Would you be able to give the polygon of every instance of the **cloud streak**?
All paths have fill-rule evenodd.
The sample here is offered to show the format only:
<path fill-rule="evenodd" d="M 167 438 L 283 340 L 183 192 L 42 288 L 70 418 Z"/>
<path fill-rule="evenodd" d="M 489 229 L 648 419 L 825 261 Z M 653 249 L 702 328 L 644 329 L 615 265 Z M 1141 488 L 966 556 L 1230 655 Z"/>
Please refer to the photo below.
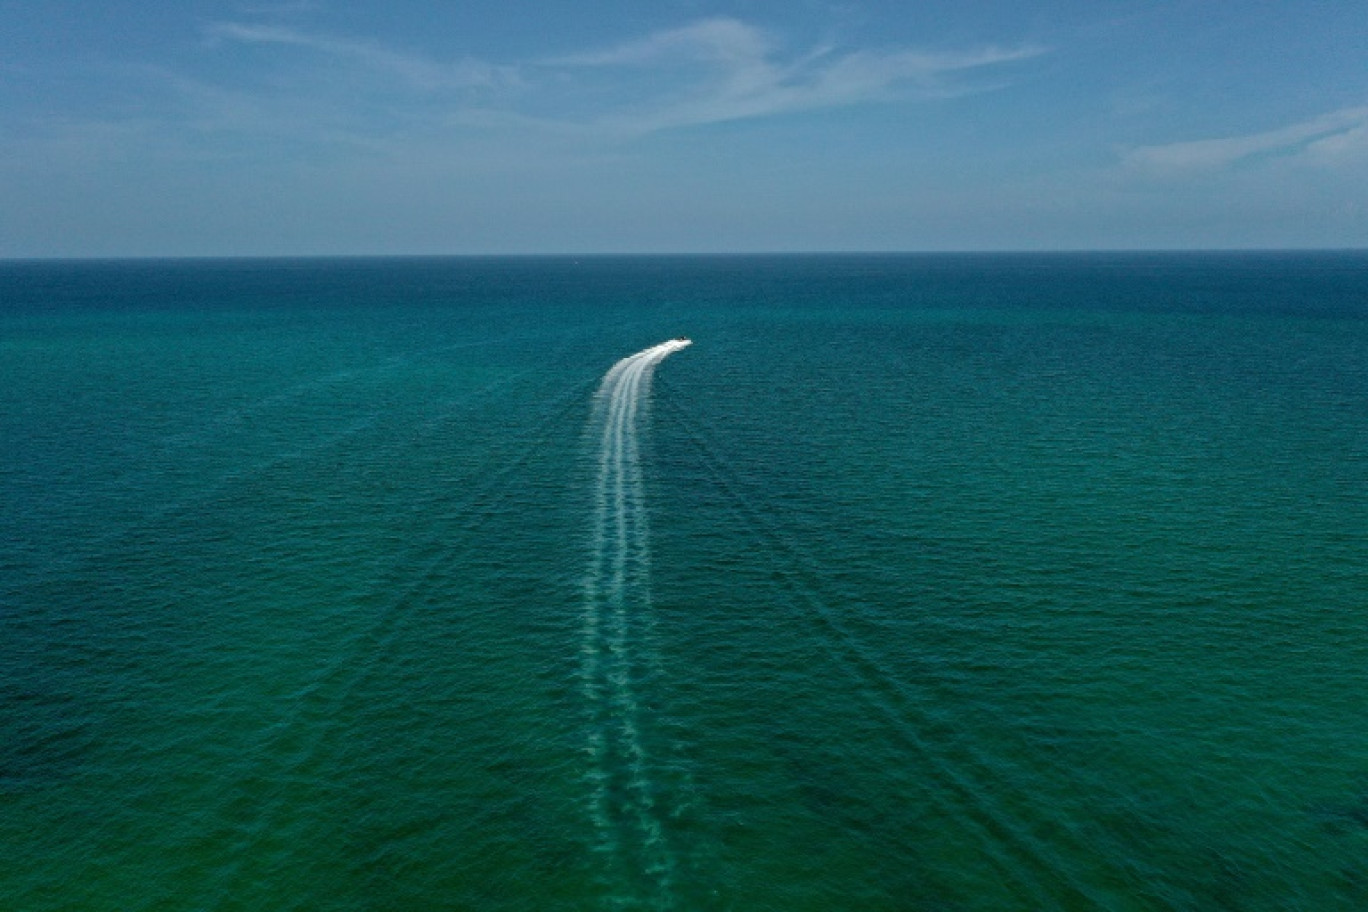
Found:
<path fill-rule="evenodd" d="M 395 51 L 375 43 L 310 33 L 279 26 L 218 22 L 210 25 L 206 31 L 211 38 L 247 44 L 291 46 L 359 64 L 369 69 L 397 77 L 415 88 L 426 91 L 504 87 L 518 83 L 516 68 L 468 58 L 452 63 L 443 63 L 418 55 Z"/>
<path fill-rule="evenodd" d="M 624 136 L 803 111 L 914 98 L 946 97 L 995 87 L 970 76 L 1045 53 L 1038 46 L 988 47 L 957 53 L 929 53 L 908 49 L 840 51 L 823 45 L 787 55 L 774 35 L 734 18 L 711 18 L 656 32 L 609 47 L 522 63 L 504 64 L 470 58 L 448 64 L 367 41 L 308 32 L 278 25 L 215 22 L 205 31 L 213 41 L 297 49 L 387 76 L 421 93 L 485 90 L 477 102 L 445 111 L 446 117 L 469 122 L 472 113 L 485 121 L 539 123 L 546 127 Z M 495 99 L 494 90 L 519 89 Z"/>
<path fill-rule="evenodd" d="M 777 115 L 790 112 L 890 101 L 906 97 L 944 97 L 983 89 L 964 78 L 967 74 L 1039 56 L 1046 51 L 1037 46 L 991 47 L 956 53 L 930 53 L 908 49 L 845 51 L 821 46 L 785 60 L 770 34 L 736 19 L 716 18 L 662 31 L 606 49 L 549 60 L 542 65 L 574 69 L 614 70 L 631 69 L 662 82 L 659 73 L 675 74 L 680 83 L 667 86 L 626 113 L 614 112 L 598 119 L 601 125 L 642 132 Z"/>
<path fill-rule="evenodd" d="M 609 48 L 551 59 L 546 63 L 552 65 L 598 67 L 603 66 L 645 66 L 657 64 L 672 57 L 735 63 L 762 57 L 770 51 L 771 42 L 764 34 L 752 27 L 733 19 L 716 18 L 697 22 L 681 27 L 659 31 Z"/>
<path fill-rule="evenodd" d="M 1218 170 L 1261 156 L 1283 156 L 1303 154 L 1324 159 L 1331 159 L 1362 146 L 1368 133 L 1368 106 L 1339 109 L 1315 118 L 1268 131 L 1238 136 L 1137 147 L 1124 155 L 1124 164 L 1147 172 L 1177 174 Z"/>

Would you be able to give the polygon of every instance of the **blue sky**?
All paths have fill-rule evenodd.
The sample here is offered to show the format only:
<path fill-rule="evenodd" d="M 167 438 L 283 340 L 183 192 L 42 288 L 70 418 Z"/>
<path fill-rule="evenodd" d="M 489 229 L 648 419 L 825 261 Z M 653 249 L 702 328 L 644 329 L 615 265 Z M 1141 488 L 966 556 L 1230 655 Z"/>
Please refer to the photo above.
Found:
<path fill-rule="evenodd" d="M 941 2 L 628 2 L 624 0 L 279 2 L 0 0 L 0 256 L 86 256 L 1296 247 L 1368 247 L 1368 13 L 1359 2 Z"/>

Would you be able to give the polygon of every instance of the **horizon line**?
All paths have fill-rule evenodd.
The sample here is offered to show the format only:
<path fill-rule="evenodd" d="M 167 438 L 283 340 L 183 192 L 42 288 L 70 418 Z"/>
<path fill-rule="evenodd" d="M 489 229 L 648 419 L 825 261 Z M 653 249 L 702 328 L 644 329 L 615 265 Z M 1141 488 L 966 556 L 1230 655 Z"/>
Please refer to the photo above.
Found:
<path fill-rule="evenodd" d="M 161 254 L 67 255 L 63 254 L 0 256 L 0 263 L 69 262 L 229 261 L 458 259 L 483 260 L 541 259 L 545 260 L 686 258 L 770 258 L 908 256 L 1019 256 L 1140 255 L 1265 254 L 1343 254 L 1368 253 L 1368 246 L 1318 247 L 1213 247 L 988 248 L 940 249 L 797 250 L 688 251 L 502 252 L 404 253 L 356 253 Z"/>

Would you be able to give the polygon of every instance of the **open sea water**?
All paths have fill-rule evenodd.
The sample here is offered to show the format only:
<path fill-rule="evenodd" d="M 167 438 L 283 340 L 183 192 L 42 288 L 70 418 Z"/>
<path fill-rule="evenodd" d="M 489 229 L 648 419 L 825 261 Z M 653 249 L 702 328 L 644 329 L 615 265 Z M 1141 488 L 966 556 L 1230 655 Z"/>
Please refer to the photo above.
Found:
<path fill-rule="evenodd" d="M 61 910 L 1352 910 L 1368 908 L 1368 254 L 1292 253 L 38 262 L 0 263 L 0 909 Z"/>

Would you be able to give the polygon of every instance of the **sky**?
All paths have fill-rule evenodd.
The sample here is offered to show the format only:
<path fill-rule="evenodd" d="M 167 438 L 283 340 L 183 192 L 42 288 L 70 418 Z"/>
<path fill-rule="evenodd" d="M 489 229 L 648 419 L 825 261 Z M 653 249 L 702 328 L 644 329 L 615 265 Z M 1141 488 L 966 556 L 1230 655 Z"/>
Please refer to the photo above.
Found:
<path fill-rule="evenodd" d="M 1047 0 L 874 0 L 859 2 L 655 0 L 353 0 L 0 0 L 0 257 L 42 257 L 1296 248 L 1368 248 L 1368 12 L 1359 1 Z"/>

